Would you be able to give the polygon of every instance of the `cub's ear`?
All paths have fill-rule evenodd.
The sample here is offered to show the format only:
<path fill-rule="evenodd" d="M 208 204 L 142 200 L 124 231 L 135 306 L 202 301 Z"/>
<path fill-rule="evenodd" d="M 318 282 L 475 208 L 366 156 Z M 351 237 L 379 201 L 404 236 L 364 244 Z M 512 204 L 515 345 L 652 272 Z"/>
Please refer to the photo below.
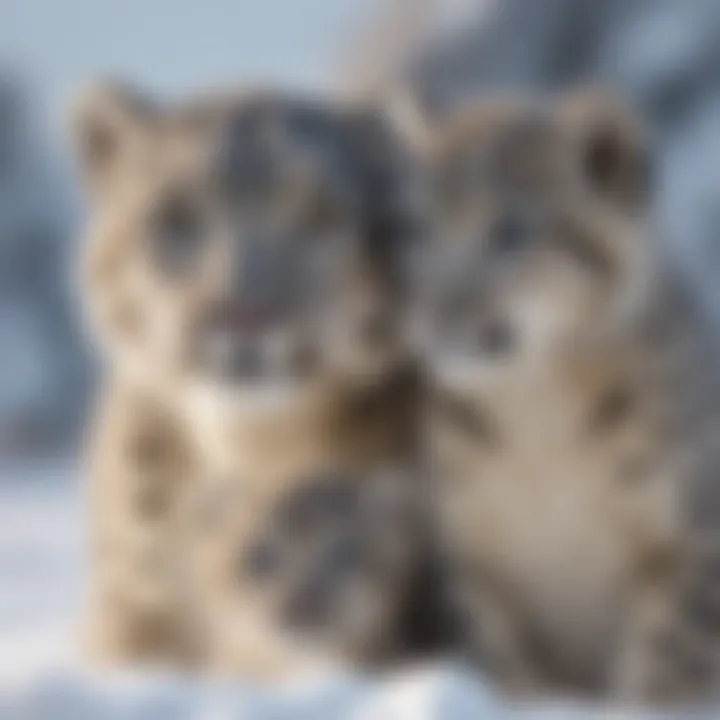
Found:
<path fill-rule="evenodd" d="M 102 193 L 107 190 L 121 164 L 134 152 L 147 136 L 149 127 L 158 114 L 155 105 L 140 92 L 122 83 L 107 81 L 92 85 L 79 93 L 71 108 L 70 119 L 70 129 L 86 185 L 93 194 Z"/>
<path fill-rule="evenodd" d="M 611 93 L 603 90 L 592 89 L 573 92 L 560 102 L 559 114 L 561 122 L 577 144 L 581 170 L 590 187 L 625 212 L 632 213 L 642 212 L 649 205 L 652 188 L 652 155 L 648 130 L 641 118 L 629 105 Z"/>

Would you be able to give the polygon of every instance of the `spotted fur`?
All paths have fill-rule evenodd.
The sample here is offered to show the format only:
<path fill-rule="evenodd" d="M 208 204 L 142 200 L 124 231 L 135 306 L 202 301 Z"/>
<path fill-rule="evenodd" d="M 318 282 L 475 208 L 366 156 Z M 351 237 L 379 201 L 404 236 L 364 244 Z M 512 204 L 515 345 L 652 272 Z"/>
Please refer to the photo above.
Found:
<path fill-rule="evenodd" d="M 442 631 L 432 603 L 437 594 L 435 570 L 430 560 L 423 491 L 415 478 L 402 477 L 406 472 L 377 465 L 354 471 L 337 469 L 289 475 L 260 483 L 221 477 L 203 487 L 202 494 L 216 507 L 212 525 L 200 525 L 193 545 L 201 583 L 197 584 L 208 632 L 212 639 L 209 662 L 215 670 L 244 677 L 276 678 L 318 667 L 338 667 L 375 670 L 419 658 L 436 646 Z"/>
<path fill-rule="evenodd" d="M 91 203 L 84 253 L 84 287 L 89 318 L 108 362 L 109 375 L 93 432 L 91 482 L 94 555 L 88 640 L 96 660 L 113 663 L 133 661 L 198 662 L 215 653 L 202 629 L 188 542 L 196 486 L 207 478 L 224 477 L 260 485 L 336 462 L 355 473 L 380 462 L 407 463 L 413 450 L 418 383 L 398 326 L 404 291 L 396 267 L 397 244 L 404 229 L 394 149 L 383 123 L 369 110 L 279 93 L 229 94 L 169 108 L 127 87 L 105 84 L 82 99 L 75 121 L 79 153 Z M 242 653 L 248 671 L 256 654 Z"/>
<path fill-rule="evenodd" d="M 718 385 L 710 327 L 649 225 L 648 148 L 638 120 L 611 98 L 589 92 L 541 106 L 530 103 L 499 103 L 470 111 L 439 129 L 430 157 L 434 191 L 431 240 L 417 261 L 416 303 L 424 330 L 419 337 L 437 392 L 462 399 L 463 413 L 431 412 L 429 445 L 442 535 L 471 658 L 512 689 L 529 693 L 559 689 L 638 701 L 677 701 L 716 689 L 718 649 L 716 579 L 705 563 L 716 561 L 714 545 L 699 553 L 697 538 L 716 532 L 719 517 L 717 456 Z M 476 428 L 478 416 L 498 437 L 493 444 Z"/>

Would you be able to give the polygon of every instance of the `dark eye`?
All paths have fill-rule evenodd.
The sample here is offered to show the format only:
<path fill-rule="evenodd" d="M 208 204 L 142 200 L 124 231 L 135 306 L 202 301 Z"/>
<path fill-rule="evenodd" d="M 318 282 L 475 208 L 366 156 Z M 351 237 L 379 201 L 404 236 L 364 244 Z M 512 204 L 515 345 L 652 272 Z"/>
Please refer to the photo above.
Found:
<path fill-rule="evenodd" d="M 362 558 L 362 554 L 360 548 L 357 543 L 349 540 L 345 540 L 333 544 L 328 553 L 326 560 L 326 568 L 328 572 L 335 576 L 340 575 L 347 575 L 358 569 L 361 564 Z"/>
<path fill-rule="evenodd" d="M 252 545 L 242 558 L 242 572 L 256 579 L 262 579 L 267 578 L 277 573 L 282 563 L 281 553 L 277 547 L 269 542 L 263 542 Z"/>
<path fill-rule="evenodd" d="M 183 198 L 172 198 L 156 213 L 151 232 L 151 248 L 153 263 L 163 271 L 174 276 L 184 275 L 194 268 L 199 256 L 203 229 L 200 211 L 193 203 Z"/>
<path fill-rule="evenodd" d="M 517 251 L 525 245 L 529 235 L 527 225 L 518 215 L 509 214 L 501 217 L 490 231 L 489 244 L 492 251 L 497 254 L 509 254 Z"/>

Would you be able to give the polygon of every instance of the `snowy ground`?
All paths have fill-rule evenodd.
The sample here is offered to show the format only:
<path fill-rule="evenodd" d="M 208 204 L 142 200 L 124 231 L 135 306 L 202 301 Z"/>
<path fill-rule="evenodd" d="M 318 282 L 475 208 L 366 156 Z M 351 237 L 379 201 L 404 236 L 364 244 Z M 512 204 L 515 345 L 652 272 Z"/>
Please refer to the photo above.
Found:
<path fill-rule="evenodd" d="M 73 650 L 76 624 L 80 609 L 84 562 L 82 493 L 75 468 L 71 462 L 38 462 L 22 467 L 0 466 L 0 720 L 234 720 L 279 720 L 298 718 L 305 720 L 373 719 L 412 720 L 590 720 L 596 718 L 628 718 L 626 713 L 604 709 L 580 711 L 577 707 L 557 704 L 535 709 L 512 707 L 464 672 L 442 667 L 429 668 L 377 682 L 342 676 L 290 684 L 280 689 L 206 683 L 174 677 L 101 677 L 81 668 Z M 704 715 L 708 718 L 720 718 L 720 711 Z"/>

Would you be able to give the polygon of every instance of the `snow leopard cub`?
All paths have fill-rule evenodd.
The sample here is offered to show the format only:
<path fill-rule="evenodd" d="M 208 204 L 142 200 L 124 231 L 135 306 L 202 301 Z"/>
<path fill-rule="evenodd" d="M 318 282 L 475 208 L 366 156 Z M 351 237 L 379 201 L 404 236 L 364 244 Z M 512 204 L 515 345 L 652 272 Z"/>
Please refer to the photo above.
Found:
<path fill-rule="evenodd" d="M 709 323 L 683 283 L 651 221 L 650 151 L 643 123 L 613 97 L 585 90 L 544 104 L 507 100 L 470 109 L 439 127 L 425 150 L 434 190 L 429 214 L 430 240 L 414 261 L 418 337 L 435 389 L 429 429 L 434 493 L 455 600 L 464 619 L 470 656 L 511 688 L 528 692 L 559 689 L 644 701 L 678 700 L 712 691 L 716 687 L 720 610 L 718 523 L 720 519 L 717 350 Z"/>

